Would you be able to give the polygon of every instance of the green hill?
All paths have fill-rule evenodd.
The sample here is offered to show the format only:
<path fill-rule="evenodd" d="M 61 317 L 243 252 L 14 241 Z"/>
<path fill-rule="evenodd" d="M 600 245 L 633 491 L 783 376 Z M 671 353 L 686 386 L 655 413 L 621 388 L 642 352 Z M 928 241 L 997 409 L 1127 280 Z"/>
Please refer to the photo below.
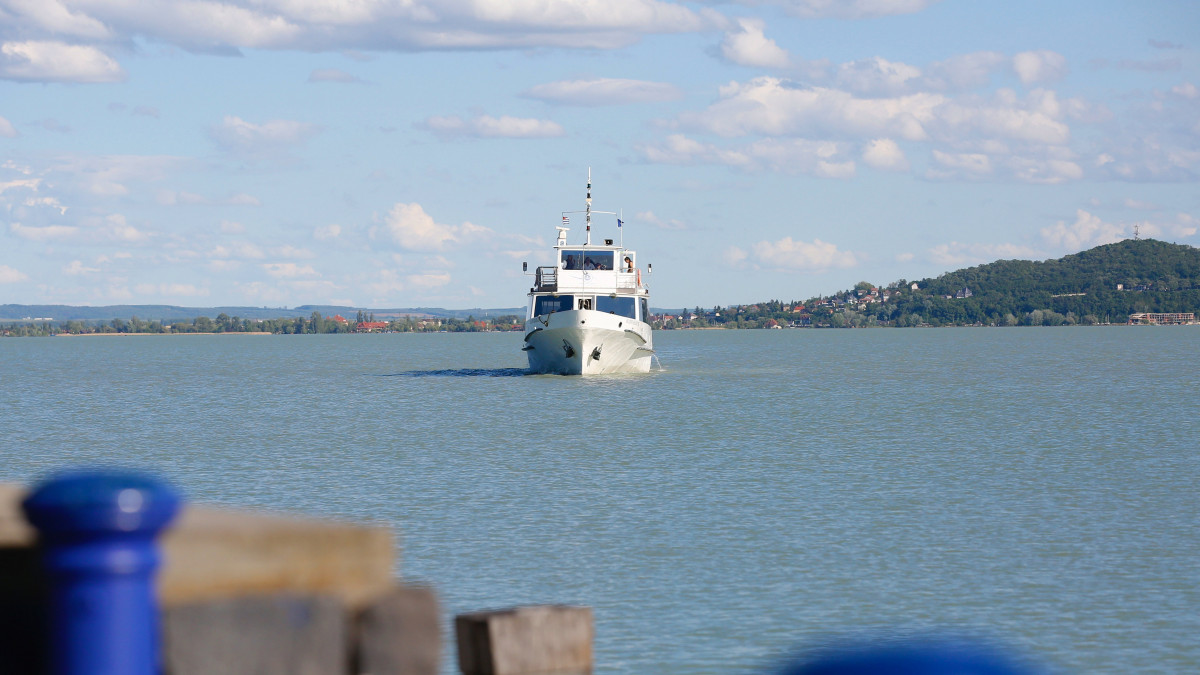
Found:
<path fill-rule="evenodd" d="M 1127 240 L 1056 259 L 1041 261 L 1004 260 L 957 271 L 917 282 L 918 290 L 904 294 L 904 281 L 895 285 L 902 295 L 871 314 L 881 321 L 896 321 L 917 314 L 927 324 L 988 324 L 1037 323 L 1029 314 L 1041 310 L 1044 323 L 1124 323 L 1133 312 L 1195 312 L 1200 309 L 1200 249 L 1153 240 Z"/>
<path fill-rule="evenodd" d="M 872 322 L 893 325 L 1043 324 L 1084 323 L 1125 323 L 1133 312 L 1194 312 L 1200 310 L 1200 248 L 1149 239 L 1129 239 L 1049 261 L 998 261 L 918 281 L 916 292 L 907 281 L 894 282 L 889 291 L 877 293 L 877 303 L 852 303 L 863 324 Z"/>
<path fill-rule="evenodd" d="M 770 327 L 781 325 L 846 327 L 851 326 L 1037 325 L 1125 323 L 1133 312 L 1200 312 L 1200 248 L 1151 240 L 1126 240 L 1060 258 L 1042 261 L 1002 260 L 916 281 L 900 280 L 882 287 L 866 281 L 831 296 L 787 303 L 776 300 L 749 305 L 682 312 L 683 321 L 668 319 L 663 327 L 693 326 Z"/>
<path fill-rule="evenodd" d="M 1200 249 L 1153 240 L 1125 240 L 1061 258 L 1041 262 L 1014 260 L 1004 260 L 945 274 L 935 279 L 926 279 L 919 283 L 931 293 L 954 293 L 964 287 L 974 286 L 976 293 L 998 292 L 1008 295 L 1021 295 L 1041 292 L 1055 294 L 1114 291 L 1119 283 L 1127 289 L 1140 286 L 1157 291 L 1185 290 L 1196 287 L 1200 279 Z"/>

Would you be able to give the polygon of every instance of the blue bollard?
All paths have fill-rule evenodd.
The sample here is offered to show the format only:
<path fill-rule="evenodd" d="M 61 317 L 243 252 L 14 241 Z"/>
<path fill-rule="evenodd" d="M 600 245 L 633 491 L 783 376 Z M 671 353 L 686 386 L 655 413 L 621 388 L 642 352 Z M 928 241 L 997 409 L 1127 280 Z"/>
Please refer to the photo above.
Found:
<path fill-rule="evenodd" d="M 154 539 L 179 510 L 180 498 L 169 486 L 140 474 L 105 470 L 60 474 L 37 486 L 23 504 L 28 521 L 38 530 L 48 588 L 50 671 L 56 675 L 153 675 L 158 672 L 158 612 L 153 583 L 160 556 Z"/>
<path fill-rule="evenodd" d="M 1022 665 L 1002 652 L 983 642 L 956 640 L 911 640 L 893 644 L 880 644 L 859 641 L 836 645 L 819 650 L 806 659 L 796 661 L 780 671 L 778 675 L 1033 675 L 1037 672 L 1031 667 Z"/>

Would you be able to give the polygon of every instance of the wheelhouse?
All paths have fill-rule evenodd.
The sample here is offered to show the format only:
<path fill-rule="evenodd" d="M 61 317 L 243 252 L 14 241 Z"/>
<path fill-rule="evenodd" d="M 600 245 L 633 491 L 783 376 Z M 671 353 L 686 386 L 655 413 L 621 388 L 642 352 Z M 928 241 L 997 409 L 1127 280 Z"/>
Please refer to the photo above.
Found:
<path fill-rule="evenodd" d="M 529 308 L 528 318 L 575 310 L 591 310 L 637 320 L 648 322 L 649 312 L 648 300 L 644 297 L 635 297 L 630 295 L 573 293 L 573 294 L 550 293 L 533 295 Z"/>

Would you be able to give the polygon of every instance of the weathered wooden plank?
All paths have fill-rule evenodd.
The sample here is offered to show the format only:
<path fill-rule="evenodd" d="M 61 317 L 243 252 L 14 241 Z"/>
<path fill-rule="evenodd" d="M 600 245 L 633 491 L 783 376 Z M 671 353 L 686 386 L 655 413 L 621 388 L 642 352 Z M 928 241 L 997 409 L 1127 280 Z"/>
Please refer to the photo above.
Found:
<path fill-rule="evenodd" d="M 460 668 L 463 675 L 533 675 L 538 674 L 573 675 L 590 673 L 593 666 L 594 627 L 592 609 L 585 607 L 552 605 L 522 607 L 457 615 L 455 623 Z"/>

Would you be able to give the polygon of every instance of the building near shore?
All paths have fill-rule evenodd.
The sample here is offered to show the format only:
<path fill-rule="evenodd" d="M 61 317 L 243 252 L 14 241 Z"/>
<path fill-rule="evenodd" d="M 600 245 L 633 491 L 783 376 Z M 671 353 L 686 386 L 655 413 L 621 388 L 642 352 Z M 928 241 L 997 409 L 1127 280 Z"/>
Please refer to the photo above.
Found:
<path fill-rule="evenodd" d="M 1131 325 L 1184 325 L 1196 323 L 1195 313 L 1136 313 L 1130 315 L 1128 322 Z"/>

